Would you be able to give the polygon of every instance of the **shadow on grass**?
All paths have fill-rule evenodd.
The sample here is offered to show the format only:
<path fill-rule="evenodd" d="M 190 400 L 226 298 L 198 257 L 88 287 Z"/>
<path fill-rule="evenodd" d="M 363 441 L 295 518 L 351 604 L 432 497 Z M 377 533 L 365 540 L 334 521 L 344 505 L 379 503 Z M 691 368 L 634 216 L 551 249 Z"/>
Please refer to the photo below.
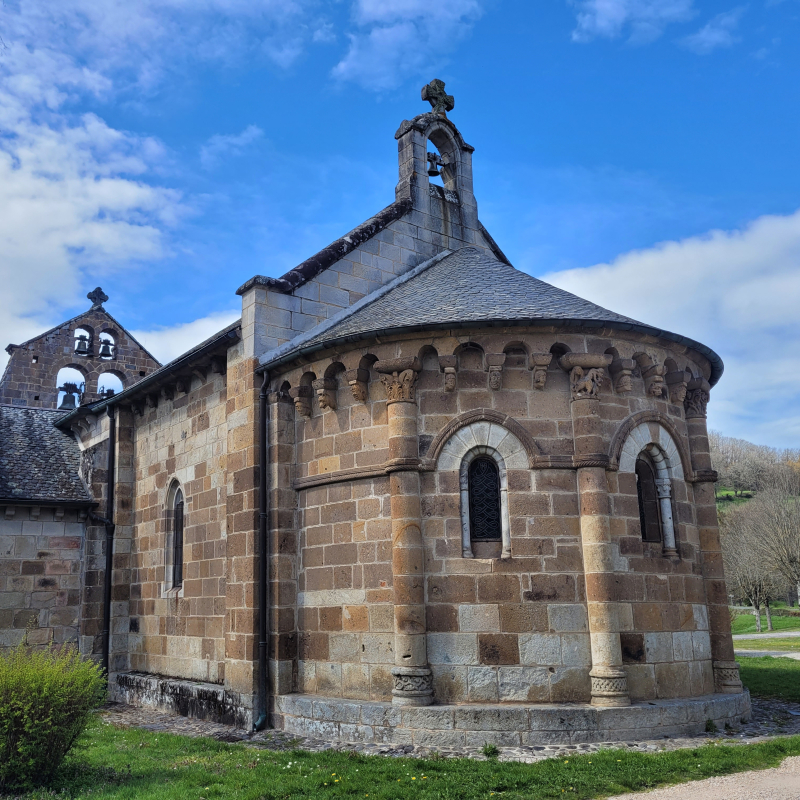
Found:
<path fill-rule="evenodd" d="M 800 702 L 800 661 L 781 657 L 765 656 L 761 657 L 737 657 L 740 668 L 740 675 L 743 683 L 755 697 L 774 698 L 796 702 Z"/>

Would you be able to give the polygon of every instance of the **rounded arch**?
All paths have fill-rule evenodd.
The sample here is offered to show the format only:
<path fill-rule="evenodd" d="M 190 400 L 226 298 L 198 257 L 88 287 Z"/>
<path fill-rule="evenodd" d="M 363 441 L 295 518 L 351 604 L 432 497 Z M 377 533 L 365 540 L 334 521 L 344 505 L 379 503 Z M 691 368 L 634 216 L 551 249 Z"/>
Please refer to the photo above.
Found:
<path fill-rule="evenodd" d="M 644 411 L 633 415 L 624 421 L 612 439 L 609 451 L 610 466 L 622 472 L 634 472 L 636 459 L 639 453 L 653 445 L 655 452 L 660 453 L 666 464 L 665 468 L 670 477 L 691 481 L 693 477 L 690 457 L 684 441 L 669 418 L 657 412 Z"/>
<path fill-rule="evenodd" d="M 173 478 L 168 486 L 165 498 L 164 511 L 164 563 L 165 567 L 163 591 L 181 593 L 183 582 L 184 552 L 184 532 L 187 501 L 185 493 L 181 484 L 177 478 Z"/>
<path fill-rule="evenodd" d="M 511 445 L 513 440 L 518 442 L 524 455 L 524 465 L 518 466 L 519 461 L 515 460 L 513 468 L 533 468 L 541 450 L 531 435 L 513 418 L 492 409 L 477 409 L 460 415 L 452 420 L 434 437 L 429 449 L 429 460 L 440 469 L 458 469 L 458 466 L 443 467 L 439 459 L 455 436 L 461 431 L 479 423 L 489 423 L 494 429 L 492 442 L 488 439 L 484 442 L 475 441 L 474 445 L 481 444 L 496 446 L 493 442 L 497 436 L 509 434 L 514 438 L 506 444 Z M 466 442 L 470 441 L 470 433 L 465 434 Z"/>
<path fill-rule="evenodd" d="M 116 370 L 107 370 L 99 374 L 97 384 L 97 394 L 105 393 L 105 396 L 110 396 L 121 393 L 124 389 L 124 375 Z"/>
<path fill-rule="evenodd" d="M 80 357 L 87 357 L 92 354 L 94 339 L 94 330 L 92 326 L 85 324 L 81 324 L 72 331 L 73 345 L 73 355 Z"/>
<path fill-rule="evenodd" d="M 455 349 L 454 354 L 458 360 L 458 367 L 459 371 L 474 370 L 483 370 L 485 366 L 485 352 L 483 347 L 475 341 L 469 341 L 461 344 Z"/>
<path fill-rule="evenodd" d="M 328 379 L 332 379 L 336 380 L 341 372 L 345 371 L 345 367 L 340 361 L 335 361 L 328 365 L 325 370 L 324 374 L 324 378 Z"/>

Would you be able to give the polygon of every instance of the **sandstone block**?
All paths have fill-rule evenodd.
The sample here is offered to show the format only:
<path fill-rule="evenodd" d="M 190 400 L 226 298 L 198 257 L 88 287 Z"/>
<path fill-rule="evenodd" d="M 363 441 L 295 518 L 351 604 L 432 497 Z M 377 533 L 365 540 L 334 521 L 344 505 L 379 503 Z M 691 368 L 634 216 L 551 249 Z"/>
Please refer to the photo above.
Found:
<path fill-rule="evenodd" d="M 524 634 L 519 636 L 520 664 L 525 665 L 540 665 L 549 666 L 561 664 L 561 636 L 557 634 L 537 634 Z"/>
<path fill-rule="evenodd" d="M 475 605 L 465 604 L 460 606 L 458 610 L 459 622 L 459 630 L 462 632 L 499 632 L 500 628 L 500 622 L 499 607 L 496 605 Z"/>
<path fill-rule="evenodd" d="M 589 630 L 588 625 L 588 619 L 586 607 L 580 604 L 552 604 L 548 606 L 548 618 L 551 631 L 559 632 L 586 632 Z"/>

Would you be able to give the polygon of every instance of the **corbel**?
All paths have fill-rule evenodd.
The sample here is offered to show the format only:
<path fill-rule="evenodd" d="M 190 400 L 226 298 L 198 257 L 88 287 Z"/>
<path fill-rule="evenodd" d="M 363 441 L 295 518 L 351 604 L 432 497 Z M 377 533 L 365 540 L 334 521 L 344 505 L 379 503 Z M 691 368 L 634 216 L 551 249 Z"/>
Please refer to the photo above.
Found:
<path fill-rule="evenodd" d="M 207 366 L 196 366 L 191 369 L 193 375 L 199 378 L 201 382 L 205 382 L 207 377 Z"/>
<path fill-rule="evenodd" d="M 86 521 L 88 517 L 88 511 L 85 509 L 79 509 L 78 512 L 78 521 L 81 522 L 86 522 Z"/>
<path fill-rule="evenodd" d="M 337 404 L 336 393 L 337 383 L 334 378 L 327 378 L 323 377 L 313 381 L 312 386 L 317 396 L 319 406 L 324 411 L 329 409 L 336 410 Z"/>
<path fill-rule="evenodd" d="M 159 399 L 159 395 L 155 393 L 149 393 L 145 395 L 145 404 L 147 408 L 152 408 L 154 409 L 158 407 Z"/>
<path fill-rule="evenodd" d="M 602 383 L 605 379 L 605 368 L 609 366 L 613 359 L 612 355 L 604 354 L 582 353 L 567 353 L 559 358 L 559 366 L 570 374 L 571 400 L 596 399 L 599 395 L 599 390 Z"/>
<path fill-rule="evenodd" d="M 353 399 L 358 403 L 367 403 L 368 395 L 369 371 L 361 367 L 345 371 L 344 377 L 351 389 Z"/>
<path fill-rule="evenodd" d="M 161 388 L 160 394 L 161 398 L 168 401 L 172 401 L 174 398 L 174 387 L 169 385 Z"/>
<path fill-rule="evenodd" d="M 227 360 L 220 357 L 213 357 L 211 360 L 211 369 L 214 374 L 225 374 L 227 365 Z"/>
<path fill-rule="evenodd" d="M 489 385 L 491 389 L 495 391 L 501 389 L 502 385 L 502 371 L 506 358 L 506 353 L 500 354 L 487 354 L 486 359 L 487 369 L 489 373 Z"/>
<path fill-rule="evenodd" d="M 182 375 L 177 377 L 175 387 L 176 392 L 180 394 L 185 394 L 189 392 L 191 387 L 191 376 Z"/>
<path fill-rule="evenodd" d="M 665 379 L 668 387 L 670 402 L 679 405 L 683 403 L 686 397 L 688 383 L 686 371 L 677 370 L 666 374 Z"/>
<path fill-rule="evenodd" d="M 59 522 L 63 521 L 64 515 L 64 507 L 56 507 L 54 510 L 54 521 Z"/>
<path fill-rule="evenodd" d="M 645 384 L 646 394 L 653 397 L 662 397 L 665 393 L 665 389 L 664 376 L 666 369 L 664 365 L 655 364 L 643 370 L 642 374 Z"/>
<path fill-rule="evenodd" d="M 304 384 L 299 386 L 290 388 L 288 391 L 290 397 L 293 401 L 297 413 L 304 417 L 311 417 L 312 413 L 311 403 L 312 393 L 312 387 Z"/>
<path fill-rule="evenodd" d="M 546 384 L 548 368 L 551 362 L 553 357 L 552 353 L 532 353 L 529 358 L 529 363 L 528 367 L 533 373 L 533 383 L 534 389 L 540 390 L 544 390 Z"/>
<path fill-rule="evenodd" d="M 5 519 L 10 520 L 14 518 L 16 511 L 16 506 L 5 506 Z"/>
<path fill-rule="evenodd" d="M 447 356 L 439 356 L 438 360 L 441 372 L 444 373 L 444 392 L 451 392 L 455 390 L 456 386 L 456 378 L 457 358 L 454 354 Z"/>
<path fill-rule="evenodd" d="M 35 521 L 39 520 L 41 510 L 40 506 L 32 506 L 30 509 L 30 519 Z"/>
<path fill-rule="evenodd" d="M 632 391 L 632 376 L 637 364 L 633 359 L 621 358 L 617 358 L 612 361 L 609 367 L 609 371 L 613 381 L 615 391 L 620 394 L 628 393 Z"/>

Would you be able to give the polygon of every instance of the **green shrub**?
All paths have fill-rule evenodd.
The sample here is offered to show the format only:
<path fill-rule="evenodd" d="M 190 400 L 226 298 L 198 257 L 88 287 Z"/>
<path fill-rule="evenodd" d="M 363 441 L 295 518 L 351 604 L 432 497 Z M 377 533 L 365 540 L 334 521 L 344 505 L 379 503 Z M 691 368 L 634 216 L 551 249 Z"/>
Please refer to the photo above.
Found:
<path fill-rule="evenodd" d="M 104 701 L 106 682 L 100 666 L 83 659 L 75 649 L 65 646 L 33 651 L 22 644 L 0 657 L 0 791 L 8 789 L 25 789 L 50 780 L 66 754 L 88 723 L 92 711 Z"/>

